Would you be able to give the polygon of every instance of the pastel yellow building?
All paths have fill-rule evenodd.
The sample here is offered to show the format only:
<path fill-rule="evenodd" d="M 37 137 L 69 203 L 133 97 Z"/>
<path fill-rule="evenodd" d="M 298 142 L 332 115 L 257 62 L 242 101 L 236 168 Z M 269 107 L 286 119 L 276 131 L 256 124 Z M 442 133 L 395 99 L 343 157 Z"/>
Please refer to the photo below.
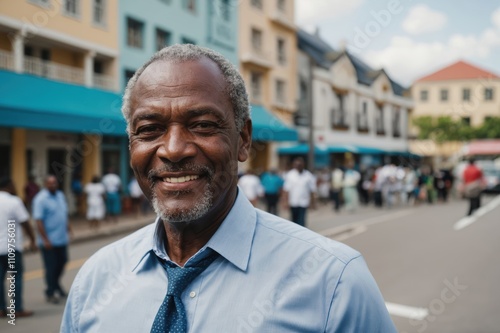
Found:
<path fill-rule="evenodd" d="M 59 173 L 62 188 L 67 194 L 71 192 L 71 181 L 77 172 L 85 184 L 92 176 L 101 173 L 101 142 L 106 131 L 99 130 L 98 124 L 111 108 L 111 103 L 98 105 L 98 101 L 113 100 L 119 96 L 113 92 L 118 90 L 117 76 L 118 56 L 118 0 L 17 0 L 13 1 L 0 1 L 0 72 L 4 94 L 0 98 L 0 152 L 9 157 L 0 163 L 0 174 L 10 174 L 16 184 L 18 194 L 23 196 L 23 190 L 28 175 L 33 175 L 40 184 L 47 173 Z M 87 147 L 83 154 L 77 152 L 82 146 Z"/>
<path fill-rule="evenodd" d="M 294 23 L 294 0 L 267 1 L 261 0 L 244 0 L 239 2 L 239 47 L 240 69 L 247 86 L 254 113 L 268 111 L 286 125 L 293 125 L 293 115 L 297 107 L 297 68 L 296 27 Z M 264 169 L 277 166 L 276 142 L 281 140 L 278 135 L 260 135 L 259 128 L 254 129 L 254 136 L 253 152 L 248 167 L 254 169 Z"/>
<path fill-rule="evenodd" d="M 480 126 L 489 117 L 500 117 L 500 77 L 494 73 L 480 68 L 464 61 L 459 61 L 418 79 L 412 86 L 411 91 L 415 105 L 411 117 L 413 119 L 424 116 L 438 117 L 443 116 L 449 116 L 455 120 L 461 119 L 472 126 Z M 437 158 L 435 163 L 440 164 L 442 158 L 446 159 L 460 152 L 462 145 L 458 143 L 447 143 L 438 145 L 430 140 L 424 141 L 412 141 L 411 146 L 412 152 Z M 410 124 L 410 131 L 415 137 L 418 129 Z"/>

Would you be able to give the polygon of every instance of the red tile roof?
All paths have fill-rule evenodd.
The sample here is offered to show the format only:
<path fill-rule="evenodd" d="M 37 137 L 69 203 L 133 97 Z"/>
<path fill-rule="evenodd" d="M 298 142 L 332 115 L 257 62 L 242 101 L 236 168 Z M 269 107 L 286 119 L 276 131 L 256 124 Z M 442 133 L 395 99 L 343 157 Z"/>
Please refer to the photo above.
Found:
<path fill-rule="evenodd" d="M 467 79 L 490 78 L 499 78 L 499 76 L 494 73 L 482 69 L 470 64 L 463 61 L 459 61 L 455 63 L 419 79 L 415 82 L 432 81 L 441 81 L 450 80 Z"/>

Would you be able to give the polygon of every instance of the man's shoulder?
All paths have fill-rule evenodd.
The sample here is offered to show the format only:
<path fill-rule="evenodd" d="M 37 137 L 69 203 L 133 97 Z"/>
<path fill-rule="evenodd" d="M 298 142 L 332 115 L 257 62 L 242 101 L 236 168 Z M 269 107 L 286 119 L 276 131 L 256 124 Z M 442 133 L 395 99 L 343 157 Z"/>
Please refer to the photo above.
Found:
<path fill-rule="evenodd" d="M 147 252 L 147 248 L 153 238 L 155 227 L 155 223 L 152 223 L 127 236 L 101 248 L 89 258 L 83 269 L 91 270 L 95 267 L 106 267 L 109 269 L 118 269 L 125 265 L 132 267 L 139 262 L 140 258 Z"/>
<path fill-rule="evenodd" d="M 332 259 L 337 259 L 346 264 L 352 260 L 362 255 L 359 252 L 344 244 L 321 235 L 311 230 L 298 225 L 295 223 L 282 218 L 257 209 L 257 221 L 258 225 L 264 233 L 275 238 L 281 238 L 282 241 L 288 243 L 297 249 L 297 253 L 309 250 L 318 250 L 324 252 L 325 256 L 328 256 Z"/>

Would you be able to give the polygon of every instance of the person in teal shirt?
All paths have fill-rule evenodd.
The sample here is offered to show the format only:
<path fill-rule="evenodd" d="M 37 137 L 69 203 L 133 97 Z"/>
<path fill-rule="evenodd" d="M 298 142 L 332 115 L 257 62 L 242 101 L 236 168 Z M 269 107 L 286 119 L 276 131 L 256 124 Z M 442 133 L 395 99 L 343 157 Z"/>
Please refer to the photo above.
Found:
<path fill-rule="evenodd" d="M 282 178 L 278 174 L 277 169 L 272 169 L 269 171 L 264 173 L 261 177 L 261 182 L 264 189 L 267 211 L 272 214 L 278 215 L 278 204 L 281 192 L 284 182 Z"/>

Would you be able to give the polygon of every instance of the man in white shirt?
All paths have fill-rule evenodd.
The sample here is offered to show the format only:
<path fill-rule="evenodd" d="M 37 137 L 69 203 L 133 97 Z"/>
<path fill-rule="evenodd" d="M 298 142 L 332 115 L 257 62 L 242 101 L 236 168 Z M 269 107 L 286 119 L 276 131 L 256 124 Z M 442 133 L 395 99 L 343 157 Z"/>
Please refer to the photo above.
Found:
<path fill-rule="evenodd" d="M 117 223 L 118 216 L 121 212 L 121 197 L 120 199 L 121 182 L 120 178 L 117 174 L 116 175 L 111 167 L 105 177 L 104 175 L 101 182 L 104 186 L 106 190 L 106 212 L 109 217 Z"/>
<path fill-rule="evenodd" d="M 284 190 L 284 204 L 285 208 L 290 208 L 292 221 L 302 226 L 305 226 L 306 220 L 306 212 L 308 207 L 315 208 L 314 194 L 316 193 L 316 180 L 312 173 L 305 169 L 305 163 L 303 158 L 299 157 L 293 160 L 293 169 L 286 174 L 283 190 Z"/>
<path fill-rule="evenodd" d="M 264 193 L 264 190 L 260 180 L 255 174 L 252 170 L 248 170 L 247 173 L 242 176 L 241 177 L 238 182 L 238 185 L 241 189 L 245 195 L 255 208 L 257 206 L 259 198 L 263 197 Z"/>
<path fill-rule="evenodd" d="M 13 183 L 10 178 L 4 177 L 0 179 L 0 317 L 4 317 L 8 316 L 12 319 L 19 317 L 25 317 L 33 315 L 33 312 L 25 310 L 22 303 L 23 263 L 22 253 L 23 247 L 23 237 L 20 227 L 22 227 L 30 239 L 30 249 L 36 249 L 34 233 L 29 223 L 29 215 L 21 199 L 15 195 L 15 189 Z M 15 292 L 9 290 L 8 294 L 15 294 L 7 303 L 4 295 L 6 295 L 4 285 L 6 279 L 9 285 L 15 285 Z"/>

